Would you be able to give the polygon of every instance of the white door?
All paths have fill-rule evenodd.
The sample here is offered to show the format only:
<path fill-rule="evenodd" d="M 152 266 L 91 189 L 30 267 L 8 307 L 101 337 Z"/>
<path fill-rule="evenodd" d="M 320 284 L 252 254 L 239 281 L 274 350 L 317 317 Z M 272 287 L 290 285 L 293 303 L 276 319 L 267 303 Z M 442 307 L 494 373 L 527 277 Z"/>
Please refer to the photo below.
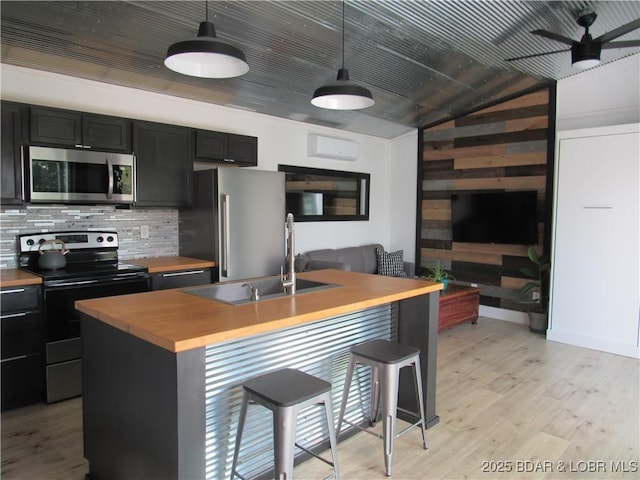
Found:
<path fill-rule="evenodd" d="M 568 132 L 562 132 L 558 135 L 555 220 L 550 328 L 548 338 L 620 354 L 638 357 L 640 294 L 640 138 L 637 126 L 629 126 Z"/>

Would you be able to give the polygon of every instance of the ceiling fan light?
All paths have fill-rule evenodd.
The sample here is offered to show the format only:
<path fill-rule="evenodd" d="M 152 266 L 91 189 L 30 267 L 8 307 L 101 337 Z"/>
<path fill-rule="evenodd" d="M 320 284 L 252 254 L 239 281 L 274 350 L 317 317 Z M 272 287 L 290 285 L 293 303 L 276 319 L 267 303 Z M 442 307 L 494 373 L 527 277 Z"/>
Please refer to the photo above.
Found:
<path fill-rule="evenodd" d="M 230 78 L 239 76 L 248 72 L 249 68 L 244 53 L 239 48 L 220 41 L 216 38 L 214 24 L 208 21 L 203 21 L 200 25 L 197 38 L 177 42 L 169 46 L 164 63 L 170 69 L 182 74 L 204 78 Z"/>
<path fill-rule="evenodd" d="M 587 42 L 585 43 L 576 44 L 571 47 L 572 66 L 582 70 L 597 66 L 600 62 L 601 44 L 594 42 Z"/>
<path fill-rule="evenodd" d="M 375 104 L 371 93 L 367 88 L 349 80 L 348 70 L 345 68 L 340 68 L 336 81 L 327 84 L 315 90 L 311 103 L 315 106 L 326 109 L 341 110 L 354 110 L 366 108 Z"/>

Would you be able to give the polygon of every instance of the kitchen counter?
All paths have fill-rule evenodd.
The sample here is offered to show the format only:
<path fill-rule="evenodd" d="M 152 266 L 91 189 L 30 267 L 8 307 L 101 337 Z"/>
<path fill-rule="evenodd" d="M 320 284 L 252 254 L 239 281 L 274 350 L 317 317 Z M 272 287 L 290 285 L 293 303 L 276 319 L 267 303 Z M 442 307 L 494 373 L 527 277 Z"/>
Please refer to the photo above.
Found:
<path fill-rule="evenodd" d="M 436 292 L 442 288 L 442 284 L 418 280 L 388 277 L 337 270 L 322 270 L 297 274 L 299 278 L 305 278 L 341 286 L 312 293 L 302 293 L 292 297 L 281 297 L 240 305 L 231 305 L 185 293 L 178 289 L 76 301 L 76 308 L 82 312 L 130 334 L 173 352 L 179 352 L 220 342 L 268 332 L 312 321 L 420 295 Z"/>
<path fill-rule="evenodd" d="M 17 268 L 8 268 L 6 269 L 0 269 L 0 286 L 4 288 L 9 287 L 36 285 L 40 285 L 43 279 L 39 276 Z"/>
<path fill-rule="evenodd" d="M 135 472 L 140 478 L 205 479 L 229 478 L 243 383 L 249 378 L 283 367 L 296 368 L 330 382 L 334 399 L 340 399 L 345 380 L 350 346 L 374 339 L 392 340 L 420 348 L 425 417 L 429 427 L 439 422 L 435 410 L 438 313 L 441 284 L 421 280 L 389 277 L 338 270 L 322 270 L 298 274 L 299 278 L 341 285 L 333 288 L 235 305 L 204 298 L 176 289 L 77 301 L 75 306 L 82 314 L 84 454 L 89 463 L 90 478 L 125 478 Z M 268 413 L 256 415 L 244 441 L 260 453 L 242 462 L 242 474 L 252 477 L 268 475 L 273 463 L 270 431 L 272 419 Z M 325 431 L 312 425 L 319 419 L 313 414 L 301 416 L 298 427 L 308 434 L 304 445 L 314 448 L 326 445 Z M 405 410 L 416 411 L 415 386 L 411 375 L 401 375 L 397 405 Z M 362 374 L 358 384 L 364 404 L 370 401 L 370 377 Z M 365 408 L 348 413 L 351 422 L 367 423 Z M 402 419 L 415 421 L 411 415 L 398 412 Z"/>
<path fill-rule="evenodd" d="M 183 270 L 205 268 L 211 268 L 215 266 L 215 262 L 206 260 L 202 260 L 183 256 L 175 256 L 173 257 L 151 257 L 128 260 L 129 263 L 147 267 L 150 273 L 160 273 Z"/>

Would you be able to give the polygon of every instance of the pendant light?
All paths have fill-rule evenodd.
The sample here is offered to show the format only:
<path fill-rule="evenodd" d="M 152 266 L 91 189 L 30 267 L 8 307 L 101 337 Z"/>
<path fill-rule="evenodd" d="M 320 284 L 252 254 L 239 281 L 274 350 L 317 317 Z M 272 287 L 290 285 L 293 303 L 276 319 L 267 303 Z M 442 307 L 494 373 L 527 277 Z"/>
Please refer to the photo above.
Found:
<path fill-rule="evenodd" d="M 342 68 L 339 69 L 336 81 L 327 84 L 317 89 L 314 93 L 311 103 L 315 106 L 322 108 L 337 110 L 355 110 L 369 107 L 375 104 L 371 92 L 366 88 L 354 82 L 350 81 L 348 71 L 344 66 L 344 15 L 345 4 L 343 0 L 342 5 Z"/>
<path fill-rule="evenodd" d="M 248 72 L 249 68 L 244 53 L 239 48 L 220 41 L 216 38 L 215 27 L 208 19 L 208 1 L 206 1 L 206 20 L 200 23 L 197 37 L 175 43 L 169 46 L 164 63 L 169 69 L 186 75 L 205 78 L 228 78 L 240 76 Z"/>

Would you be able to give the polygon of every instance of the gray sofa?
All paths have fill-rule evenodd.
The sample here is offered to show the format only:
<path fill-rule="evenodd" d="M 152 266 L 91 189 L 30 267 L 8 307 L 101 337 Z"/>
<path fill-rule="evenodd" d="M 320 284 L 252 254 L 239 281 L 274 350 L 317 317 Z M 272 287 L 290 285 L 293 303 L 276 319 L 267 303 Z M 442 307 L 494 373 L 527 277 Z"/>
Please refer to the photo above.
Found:
<path fill-rule="evenodd" d="M 302 271 L 315 270 L 331 268 L 357 272 L 370 273 L 374 274 L 378 273 L 378 258 L 376 254 L 376 249 L 382 249 L 384 252 L 384 247 L 378 243 L 354 247 L 348 247 L 337 249 L 323 249 L 310 251 L 296 256 L 296 271 Z M 414 277 L 414 264 L 409 262 L 403 262 L 403 269 L 408 277 Z"/>

